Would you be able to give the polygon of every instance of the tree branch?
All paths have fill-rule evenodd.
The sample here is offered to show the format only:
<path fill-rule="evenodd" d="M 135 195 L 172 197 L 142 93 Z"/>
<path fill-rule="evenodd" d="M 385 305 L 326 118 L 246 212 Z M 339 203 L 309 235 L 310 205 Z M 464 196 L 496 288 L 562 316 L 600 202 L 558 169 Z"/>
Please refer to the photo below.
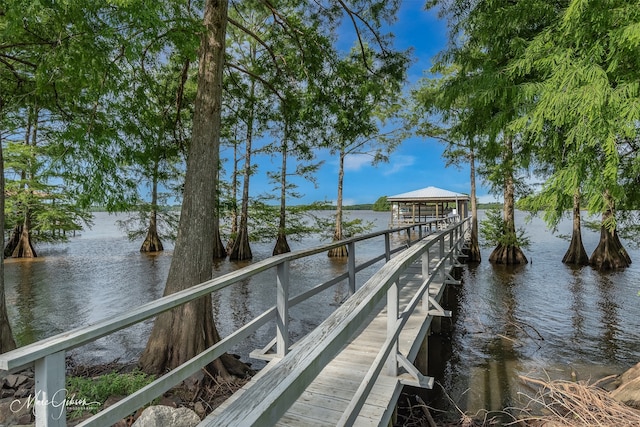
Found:
<path fill-rule="evenodd" d="M 230 61 L 225 61 L 225 64 L 229 67 L 235 69 L 252 77 L 259 81 L 273 92 L 273 94 L 277 96 L 280 100 L 280 101 L 285 102 L 284 98 L 273 85 L 264 79 L 260 76 L 238 65 L 228 62 Z"/>
<path fill-rule="evenodd" d="M 271 47 L 266 44 L 259 36 L 249 29 L 243 25 L 232 18 L 228 16 L 227 21 L 231 24 L 251 37 L 255 40 L 262 46 L 264 47 L 269 54 L 272 59 L 275 66 L 280 73 L 282 71 L 278 64 L 277 58 Z"/>

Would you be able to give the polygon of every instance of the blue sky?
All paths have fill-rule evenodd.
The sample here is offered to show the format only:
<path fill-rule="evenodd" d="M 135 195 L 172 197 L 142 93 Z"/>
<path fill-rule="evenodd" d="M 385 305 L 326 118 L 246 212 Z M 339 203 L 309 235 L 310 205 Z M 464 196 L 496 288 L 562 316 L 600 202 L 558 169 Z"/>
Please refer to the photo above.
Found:
<path fill-rule="evenodd" d="M 352 156 L 346 158 L 343 199 L 345 204 L 373 203 L 381 196 L 389 196 L 431 186 L 441 187 L 448 190 L 465 193 L 470 193 L 469 167 L 458 168 L 454 167 L 446 168 L 442 157 L 443 145 L 435 140 L 418 137 L 412 137 L 403 141 L 392 154 L 389 162 L 372 166 L 365 156 Z M 395 35 L 397 48 L 402 49 L 413 48 L 414 60 L 408 74 L 410 85 L 414 85 L 431 66 L 432 58 L 447 45 L 446 23 L 438 19 L 436 11 L 424 11 L 424 0 L 404 0 L 397 21 L 390 29 Z M 321 201 L 335 202 L 337 195 L 337 178 L 338 166 L 337 159 L 325 152 L 318 151 L 316 155 L 318 160 L 323 160 L 324 164 L 318 173 L 317 188 L 312 184 L 299 179 L 294 182 L 298 187 L 297 192 L 304 194 L 301 199 L 289 202 L 294 204 Z M 269 163 L 278 159 L 256 158 L 259 169 L 251 178 L 251 191 L 253 195 L 271 193 L 273 185 L 267 182 L 265 171 L 275 167 Z M 477 194 L 481 203 L 495 200 L 479 180 Z"/>

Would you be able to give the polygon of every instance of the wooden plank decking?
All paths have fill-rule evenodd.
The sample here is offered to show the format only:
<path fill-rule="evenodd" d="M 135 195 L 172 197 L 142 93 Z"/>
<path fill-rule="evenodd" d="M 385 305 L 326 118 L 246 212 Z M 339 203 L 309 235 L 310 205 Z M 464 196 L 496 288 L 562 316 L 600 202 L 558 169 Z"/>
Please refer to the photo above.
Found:
<path fill-rule="evenodd" d="M 340 352 L 321 372 L 276 424 L 278 426 L 312 427 L 337 425 L 344 412 L 372 364 L 387 336 L 387 319 L 386 308 L 382 307 L 375 312 L 370 322 L 365 322 L 363 327 Z M 391 418 L 402 388 L 399 378 L 381 374 L 376 380 L 375 384 L 355 422 L 354 426 L 374 426 L 387 425 Z M 414 361 L 430 327 L 433 317 L 429 315 L 423 307 L 419 306 L 413 312 L 401 333 L 398 345 L 400 353 L 406 356 L 410 361 Z M 423 282 L 421 261 L 413 263 L 400 277 L 399 294 L 399 308 L 401 313 Z M 211 422 L 229 405 L 254 384 L 256 380 L 266 373 L 280 359 L 274 359 L 248 383 L 213 412 L 203 423 Z M 446 286 L 440 278 L 434 278 L 429 287 L 429 295 L 439 302 Z M 433 266 L 439 261 L 434 255 L 429 257 Z"/>

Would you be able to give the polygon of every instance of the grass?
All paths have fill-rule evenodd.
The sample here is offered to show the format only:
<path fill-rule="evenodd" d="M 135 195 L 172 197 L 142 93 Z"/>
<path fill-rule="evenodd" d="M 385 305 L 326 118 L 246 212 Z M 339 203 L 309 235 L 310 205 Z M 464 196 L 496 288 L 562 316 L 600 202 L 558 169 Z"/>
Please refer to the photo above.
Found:
<path fill-rule="evenodd" d="M 129 373 L 120 373 L 114 372 L 90 378 L 91 377 L 73 376 L 67 377 L 67 399 L 72 401 L 68 403 L 69 415 L 71 419 L 76 418 L 82 415 L 86 410 L 94 414 L 100 410 L 109 397 L 116 396 L 127 396 L 153 381 L 155 377 L 137 370 Z"/>

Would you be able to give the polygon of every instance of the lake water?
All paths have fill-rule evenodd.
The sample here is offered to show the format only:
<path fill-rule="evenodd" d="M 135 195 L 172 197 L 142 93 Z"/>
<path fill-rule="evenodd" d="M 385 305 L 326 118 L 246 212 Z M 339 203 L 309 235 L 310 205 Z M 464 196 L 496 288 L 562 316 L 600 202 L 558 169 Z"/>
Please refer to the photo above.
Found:
<path fill-rule="evenodd" d="M 464 410 L 499 409 L 514 403 L 523 390 L 517 375 L 570 379 L 572 370 L 580 379 L 595 378 L 619 372 L 640 360 L 640 251 L 624 243 L 634 263 L 626 270 L 600 274 L 589 267 L 572 268 L 560 263 L 569 242 L 548 232 L 540 219 L 526 225 L 532 244 L 525 252 L 531 263 L 515 268 L 493 266 L 487 262 L 491 248 L 482 249 L 483 262 L 476 266 L 466 266 L 462 271 L 463 286 L 458 287 L 453 300 L 457 315 L 451 321 L 452 334 L 442 337 L 440 345 L 447 356 L 440 364 L 436 377 L 452 399 Z M 115 224 L 117 217 L 98 212 L 92 229 L 85 231 L 65 244 L 38 246 L 39 258 L 32 260 L 6 260 L 5 272 L 7 305 L 15 336 L 22 345 L 115 315 L 161 296 L 172 256 L 171 244 L 164 244 L 169 249 L 158 255 L 140 254 L 140 242 L 129 242 Z M 214 295 L 214 309 L 217 325 L 223 335 L 274 304 L 275 273 L 269 272 Z M 82 363 L 135 360 L 144 347 L 151 320 L 71 352 Z M 315 299 L 292 309 L 291 329 L 294 340 L 323 320 L 348 294 L 346 284 L 340 284 Z M 344 271 L 346 262 L 321 255 L 292 264 L 292 294 L 321 282 L 321 275 Z M 267 328 L 235 351 L 245 359 L 249 352 L 270 340 L 275 330 Z M 349 212 L 350 218 L 360 217 L 373 222 L 375 229 L 385 229 L 389 214 L 366 211 Z M 381 240 L 357 248 L 358 258 L 365 258 L 382 253 L 385 244 Z M 253 243 L 254 260 L 263 259 L 271 254 L 272 244 Z M 215 265 L 216 275 L 228 272 L 247 264 L 225 260 Z M 597 246 L 598 233 L 582 230 L 588 254 Z M 311 237 L 299 242 L 289 242 L 294 250 L 310 247 L 324 242 Z M 567 220 L 559 226 L 559 234 L 570 234 L 571 224 Z M 524 214 L 518 213 L 518 224 L 524 224 Z M 367 279 L 365 274 L 357 282 Z"/>
<path fill-rule="evenodd" d="M 463 286 L 457 288 L 452 304 L 457 308 L 451 327 L 452 333 L 434 341 L 448 356 L 436 376 L 449 396 L 438 404 L 443 407 L 451 399 L 463 410 L 473 413 L 481 409 L 498 410 L 511 406 L 522 407 L 535 392 L 524 386 L 519 376 L 547 379 L 580 380 L 595 380 L 621 372 L 640 361 L 640 250 L 623 241 L 634 263 L 625 270 L 601 273 L 587 266 L 580 268 L 563 265 L 561 260 L 568 247 L 568 241 L 557 236 L 571 234 L 571 221 L 564 221 L 554 236 L 539 218 L 525 225 L 532 245 L 524 251 L 531 263 L 518 267 L 493 266 L 487 261 L 493 247 L 482 249 L 483 262 L 475 266 L 466 266 L 462 271 Z M 586 251 L 590 255 L 597 245 L 600 234 L 583 228 L 583 238 Z M 516 221 L 524 225 L 525 214 L 518 211 Z"/>

